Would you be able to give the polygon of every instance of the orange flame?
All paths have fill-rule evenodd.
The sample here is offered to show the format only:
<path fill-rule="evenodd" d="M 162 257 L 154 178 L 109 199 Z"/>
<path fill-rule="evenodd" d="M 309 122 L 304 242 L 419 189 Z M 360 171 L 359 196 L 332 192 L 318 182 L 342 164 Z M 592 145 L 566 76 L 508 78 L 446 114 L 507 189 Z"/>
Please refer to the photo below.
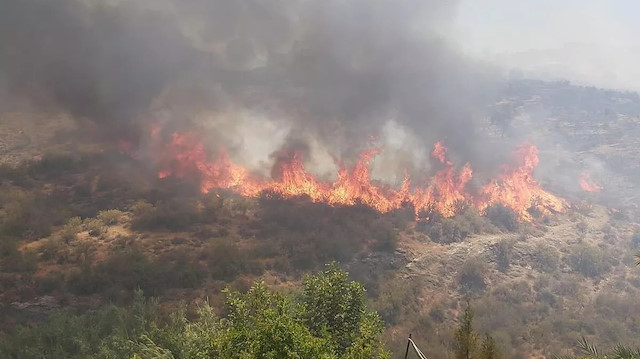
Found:
<path fill-rule="evenodd" d="M 434 148 L 432 152 L 432 156 L 437 159 L 442 163 L 444 164 L 446 161 L 446 156 L 447 148 L 443 145 L 442 141 L 439 141 L 434 144 Z"/>
<path fill-rule="evenodd" d="M 517 160 L 517 167 L 503 166 L 503 172 L 498 178 L 493 180 L 482 189 L 480 198 L 478 204 L 478 208 L 482 211 L 491 205 L 497 204 L 501 204 L 514 210 L 523 220 L 531 220 L 531 215 L 529 209 L 534 208 L 544 214 L 555 212 L 562 212 L 566 207 L 565 201 L 543 190 L 533 176 L 533 171 L 539 162 L 537 147 L 528 142 L 526 142 L 517 148 L 516 152 Z"/>
<path fill-rule="evenodd" d="M 602 187 L 596 183 L 592 181 L 589 174 L 585 172 L 584 172 L 580 174 L 579 182 L 580 186 L 583 191 L 587 192 L 596 193 L 601 191 Z"/>
<path fill-rule="evenodd" d="M 527 142 L 518 148 L 518 166 L 512 168 L 505 165 L 502 175 L 485 186 L 478 196 L 473 196 L 464 189 L 474 174 L 468 162 L 458 171 L 446 157 L 447 148 L 440 142 L 435 143 L 432 156 L 443 165 L 423 187 L 411 189 L 411 182 L 407 173 L 399 191 L 372 184 L 369 166 L 375 156 L 381 152 L 380 148 L 363 151 L 354 166 L 350 168 L 340 161 L 336 161 L 339 167 L 336 180 L 331 183 L 321 181 L 306 170 L 302 154 L 294 151 L 282 151 L 278 154 L 270 179 L 259 178 L 251 174 L 247 169 L 232 162 L 224 149 L 220 150 L 215 161 L 208 160 L 203 144 L 195 133 L 173 133 L 171 145 L 161 152 L 163 169 L 157 174 L 160 179 L 170 176 L 183 177 L 198 175 L 201 180 L 201 191 L 206 193 L 213 189 L 229 189 L 245 196 L 256 197 L 263 193 L 274 193 L 286 198 L 307 195 L 311 201 L 326 203 L 330 205 L 348 205 L 363 204 L 384 213 L 400 208 L 405 204 L 411 204 L 417 214 L 424 210 L 435 210 L 447 218 L 455 215 L 460 203 L 465 202 L 473 204 L 478 210 L 483 211 L 490 205 L 501 203 L 517 212 L 522 220 L 531 220 L 528 209 L 535 208 L 544 213 L 559 212 L 565 209 L 564 201 L 541 189 L 533 176 L 533 170 L 538 165 L 537 149 Z"/>

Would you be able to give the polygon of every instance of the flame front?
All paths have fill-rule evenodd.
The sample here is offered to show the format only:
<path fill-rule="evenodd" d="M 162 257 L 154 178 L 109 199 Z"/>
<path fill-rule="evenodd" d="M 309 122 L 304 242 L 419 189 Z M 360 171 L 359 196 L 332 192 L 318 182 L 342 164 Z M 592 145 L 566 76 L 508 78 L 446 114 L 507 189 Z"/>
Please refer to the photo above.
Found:
<path fill-rule="evenodd" d="M 503 173 L 498 177 L 482 188 L 481 194 L 477 203 L 478 208 L 483 212 L 489 205 L 501 204 L 510 208 L 517 212 L 520 217 L 525 220 L 531 220 L 530 209 L 535 209 L 545 214 L 552 212 L 562 212 L 566 207 L 565 201 L 543 190 L 533 176 L 533 172 L 539 161 L 537 148 L 528 141 L 517 148 L 516 153 L 518 162 L 516 167 L 503 166 Z"/>
<path fill-rule="evenodd" d="M 216 160 L 208 160 L 204 146 L 195 133 L 173 133 L 170 146 L 161 151 L 163 169 L 158 173 L 158 177 L 165 178 L 169 176 L 184 177 L 199 176 L 201 183 L 201 192 L 206 193 L 214 189 L 228 189 L 249 197 L 256 197 L 264 193 L 276 194 L 286 198 L 306 196 L 313 202 L 322 202 L 331 205 L 350 205 L 363 204 L 384 213 L 409 205 L 413 206 L 416 215 L 425 210 L 435 210 L 445 217 L 454 216 L 461 203 L 470 203 L 483 213 L 490 205 L 501 204 L 514 210 L 522 220 L 531 220 L 529 209 L 534 208 L 542 213 L 561 212 L 566 208 L 566 203 L 561 199 L 543 190 L 533 176 L 533 171 L 539 162 L 536 147 L 527 142 L 517 149 L 518 162 L 516 167 L 504 166 L 502 175 L 492 180 L 475 196 L 464 189 L 474 175 L 471 166 L 467 163 L 458 170 L 446 157 L 447 149 L 442 142 L 435 143 L 432 155 L 439 163 L 441 168 L 423 185 L 412 189 L 410 177 L 406 174 L 401 188 L 396 190 L 372 183 L 369 167 L 375 156 L 383 151 L 379 148 L 363 151 L 352 168 L 337 160 L 339 168 L 336 181 L 325 183 L 306 170 L 302 154 L 294 151 L 283 151 L 279 153 L 270 178 L 261 178 L 251 174 L 247 169 L 232 162 L 225 150 L 220 148 Z"/>

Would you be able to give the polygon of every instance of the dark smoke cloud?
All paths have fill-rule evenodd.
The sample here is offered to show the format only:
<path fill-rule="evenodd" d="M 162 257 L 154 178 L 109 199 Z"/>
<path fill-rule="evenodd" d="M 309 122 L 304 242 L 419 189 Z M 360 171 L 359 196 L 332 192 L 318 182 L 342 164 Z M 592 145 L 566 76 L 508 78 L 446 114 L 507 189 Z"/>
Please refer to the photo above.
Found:
<path fill-rule="evenodd" d="M 493 92 L 486 72 L 456 54 L 439 34 L 445 32 L 456 6 L 456 1 L 434 0 L 326 0 L 322 1 L 284 0 L 180 0 L 91 2 L 76 0 L 5 0 L 0 13 L 0 71 L 13 91 L 50 101 L 76 116 L 103 124 L 115 134 L 137 137 L 141 118 L 154 117 L 152 108 L 161 108 L 171 115 L 163 117 L 174 125 L 191 122 L 192 115 L 200 111 L 225 112 L 248 110 L 289 124 L 296 133 L 319 138 L 340 151 L 348 153 L 357 147 L 358 140 L 379 132 L 383 124 L 391 119 L 405 126 L 428 146 L 442 138 L 464 159 L 480 158 L 483 151 L 491 151 L 473 125 L 470 114 Z M 216 125 L 221 133 L 235 127 L 232 119 Z"/>
<path fill-rule="evenodd" d="M 118 6 L 96 3 L 92 5 L 81 1 L 65 0 L 4 0 L 0 13 L 0 72 L 6 79 L 10 90 L 32 97 L 44 104 L 55 104 L 79 118 L 85 118 L 105 124 L 104 128 L 120 135 L 137 135 L 129 132 L 137 128 L 130 125 L 133 118 L 148 107 L 149 103 L 164 87 L 167 83 L 177 78 L 179 72 L 193 61 L 194 50 L 179 32 L 171 18 L 164 14 L 127 3 Z"/>

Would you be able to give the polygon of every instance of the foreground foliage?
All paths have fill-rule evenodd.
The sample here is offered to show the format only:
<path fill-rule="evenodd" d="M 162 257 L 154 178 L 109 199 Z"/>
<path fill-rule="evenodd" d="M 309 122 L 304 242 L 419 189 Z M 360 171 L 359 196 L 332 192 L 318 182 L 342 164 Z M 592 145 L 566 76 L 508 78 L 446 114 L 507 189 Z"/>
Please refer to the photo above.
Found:
<path fill-rule="evenodd" d="M 583 337 L 577 346 L 579 354 L 578 356 L 559 356 L 557 355 L 553 358 L 558 359 L 603 359 L 607 358 L 612 359 L 640 359 L 640 349 L 636 348 L 632 348 L 619 344 L 609 352 L 601 352 L 596 345 L 590 343 L 587 339 Z"/>
<path fill-rule="evenodd" d="M 0 357 L 25 359 L 36 358 L 124 358 L 147 359 L 155 358 L 178 359 L 229 358 L 339 358 L 343 359 L 370 358 L 389 358 L 389 353 L 383 349 L 380 336 L 384 328 L 379 316 L 365 307 L 364 288 L 358 283 L 348 281 L 347 274 L 331 264 L 322 272 L 304 279 L 302 293 L 290 297 L 269 290 L 259 281 L 246 294 L 228 290 L 224 317 L 219 318 L 208 304 L 200 306 L 196 320 L 189 320 L 184 308 L 173 313 L 168 320 L 163 320 L 155 302 L 144 299 L 141 292 L 137 291 L 133 304 L 126 308 L 110 307 L 80 315 L 61 313 L 52 316 L 47 323 L 19 328 L 13 333 L 0 335 Z"/>

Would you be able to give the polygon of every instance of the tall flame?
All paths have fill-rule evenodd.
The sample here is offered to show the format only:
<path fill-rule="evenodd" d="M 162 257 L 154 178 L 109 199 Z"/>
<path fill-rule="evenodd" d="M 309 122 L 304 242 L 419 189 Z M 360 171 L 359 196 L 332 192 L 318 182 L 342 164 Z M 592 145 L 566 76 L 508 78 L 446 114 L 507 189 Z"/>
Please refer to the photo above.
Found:
<path fill-rule="evenodd" d="M 561 199 L 543 190 L 533 176 L 533 171 L 539 162 L 537 147 L 526 141 L 516 149 L 517 166 L 513 167 L 507 165 L 503 166 L 503 173 L 498 177 L 482 188 L 480 197 L 478 202 L 478 206 L 481 211 L 494 204 L 501 204 L 510 208 L 517 212 L 523 220 L 531 220 L 531 215 L 529 209 L 536 209 L 542 213 L 561 212 L 565 209 L 566 203 Z"/>
<path fill-rule="evenodd" d="M 171 144 L 161 151 L 161 164 L 163 168 L 158 174 L 161 179 L 170 176 L 182 177 L 199 176 L 203 194 L 215 189 L 229 189 L 245 196 L 256 197 L 263 193 L 271 193 L 285 197 L 308 196 L 311 201 L 337 205 L 348 205 L 363 204 L 384 213 L 400 208 L 406 204 L 412 205 L 417 215 L 424 210 L 435 210 L 445 217 L 454 216 L 461 202 L 473 204 L 480 212 L 492 205 L 499 203 L 512 209 L 524 220 L 530 220 L 531 216 L 528 210 L 533 207 L 543 213 L 562 212 L 566 206 L 564 201 L 543 190 L 533 176 L 533 171 L 539 162 L 536 147 L 527 142 L 517 149 L 518 162 L 516 167 L 504 166 L 502 175 L 485 185 L 477 196 L 473 196 L 464 189 L 473 177 L 473 171 L 468 163 L 458 170 L 446 157 L 447 149 L 442 142 L 435 143 L 432 155 L 440 164 L 440 169 L 422 186 L 412 189 L 410 177 L 406 173 L 401 189 L 395 190 L 372 183 L 369 167 L 375 156 L 383 151 L 379 148 L 363 151 L 352 168 L 337 160 L 339 168 L 336 180 L 331 183 L 321 181 L 305 169 L 303 154 L 287 150 L 278 153 L 270 179 L 257 177 L 241 166 L 233 163 L 224 149 L 220 149 L 215 160 L 209 160 L 203 144 L 195 133 L 173 133 Z"/>

